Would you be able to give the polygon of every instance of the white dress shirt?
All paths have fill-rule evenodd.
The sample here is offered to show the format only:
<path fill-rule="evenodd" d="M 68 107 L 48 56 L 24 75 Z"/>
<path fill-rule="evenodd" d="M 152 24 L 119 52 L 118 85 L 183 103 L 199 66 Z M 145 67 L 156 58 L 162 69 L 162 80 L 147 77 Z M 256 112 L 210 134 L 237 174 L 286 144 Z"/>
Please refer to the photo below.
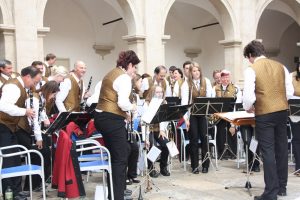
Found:
<path fill-rule="evenodd" d="M 300 96 L 296 96 L 294 95 L 289 99 L 300 99 Z M 293 79 L 293 73 L 290 73 L 290 77 L 292 81 Z"/>
<path fill-rule="evenodd" d="M 33 128 L 33 132 L 35 136 L 36 141 L 41 141 L 42 139 L 41 126 L 41 122 L 47 119 L 48 119 L 45 109 L 42 110 L 40 114 L 39 111 L 40 104 L 39 99 L 34 96 L 33 99 L 33 110 L 34 110 L 36 114 L 34 118 L 33 119 L 34 126 Z M 26 107 L 29 108 L 30 108 L 30 98 L 27 98 L 26 101 Z M 43 105 L 45 105 L 45 99 L 43 98 L 41 98 Z M 31 126 L 32 120 L 31 122 L 30 118 L 27 118 L 30 126 Z"/>
<path fill-rule="evenodd" d="M 255 83 L 256 75 L 254 70 L 250 67 L 248 67 L 245 71 L 244 75 L 245 79 L 244 81 L 244 85 L 243 98 L 242 96 L 243 102 L 243 108 L 246 110 L 250 110 L 255 102 L 256 101 L 255 88 Z M 285 76 L 285 80 L 286 96 L 287 100 L 291 98 L 293 96 L 294 90 L 293 88 L 291 76 L 290 76 L 288 71 L 285 66 L 283 66 L 284 68 Z M 267 58 L 264 56 L 260 56 L 255 59 L 254 62 L 262 58 Z"/>
<path fill-rule="evenodd" d="M 142 81 L 141 91 L 142 93 L 147 90 L 149 90 L 149 85 L 148 78 L 144 78 Z M 166 84 L 165 98 L 166 97 L 171 97 L 172 95 L 172 91 L 170 86 L 167 80 L 164 79 L 164 80 Z M 158 85 L 161 86 L 161 83 L 158 83 L 155 79 L 154 81 L 154 85 Z"/>
<path fill-rule="evenodd" d="M 2 89 L 2 96 L 0 100 L 0 111 L 4 112 L 11 116 L 25 116 L 26 112 L 26 108 L 21 108 L 15 105 L 16 101 L 17 102 L 21 95 L 21 92 L 18 86 L 14 84 L 6 84 Z M 24 88 L 24 83 L 21 77 L 20 76 L 16 78 L 18 79 L 18 80 Z"/>
<path fill-rule="evenodd" d="M 86 102 L 87 106 L 90 106 L 94 103 L 98 103 L 100 92 L 102 84 L 102 81 L 100 81 L 96 84 L 93 95 L 88 98 Z"/>
<path fill-rule="evenodd" d="M 69 92 L 71 89 L 72 84 L 70 78 L 65 78 L 63 82 L 60 83 L 60 90 L 57 94 L 56 96 L 56 100 L 55 102 L 57 107 L 59 111 L 59 112 L 63 112 L 67 111 L 64 105 L 64 102 L 69 93 Z M 75 79 L 77 83 L 80 81 L 77 76 L 73 73 L 70 74 L 75 78 Z M 81 99 L 83 99 L 85 89 L 84 82 L 83 84 L 83 90 Z"/>

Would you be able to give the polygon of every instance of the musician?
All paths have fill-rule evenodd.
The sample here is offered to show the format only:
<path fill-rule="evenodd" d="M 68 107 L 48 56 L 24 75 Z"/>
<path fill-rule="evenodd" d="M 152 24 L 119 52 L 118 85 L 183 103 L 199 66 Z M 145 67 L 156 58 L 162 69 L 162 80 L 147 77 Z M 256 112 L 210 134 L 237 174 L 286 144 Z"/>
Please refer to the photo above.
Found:
<path fill-rule="evenodd" d="M 288 117 L 287 108 L 288 110 L 288 104 L 287 100 L 293 95 L 294 91 L 291 79 L 287 70 L 281 63 L 272 60 L 265 57 L 265 49 L 262 43 L 254 40 L 247 45 L 244 49 L 244 57 L 248 59 L 251 64 L 251 66 L 246 69 L 245 74 L 243 101 L 243 106 L 246 111 L 255 113 L 256 126 L 255 128 L 259 146 L 262 154 L 263 160 L 265 188 L 262 195 L 253 197 L 256 200 L 270 200 L 277 199 L 277 195 L 286 196 L 286 190 L 288 170 L 288 154 L 287 133 L 287 129 L 286 125 Z"/>
<path fill-rule="evenodd" d="M 174 74 L 173 74 L 175 69 L 178 67 L 175 66 L 170 66 L 169 69 L 169 77 L 168 75 L 166 79 L 168 83 L 169 84 L 171 89 L 171 93 L 173 94 L 174 85 L 175 83 Z"/>
<path fill-rule="evenodd" d="M 52 75 L 47 78 L 49 82 L 50 81 L 52 81 L 53 80 L 57 82 L 58 83 L 59 83 L 63 82 L 66 77 L 67 77 L 69 73 L 68 72 L 64 66 L 58 66 L 54 68 L 53 69 L 51 74 Z"/>
<path fill-rule="evenodd" d="M 26 116 L 32 119 L 36 114 L 34 110 L 30 108 L 26 108 L 25 103 L 27 96 L 26 90 L 33 86 L 40 81 L 41 77 L 40 71 L 36 68 L 30 66 L 22 69 L 21 72 L 21 76 L 7 81 L 2 89 L 2 96 L 0 100 L 0 147 L 3 147 L 17 144 L 17 139 L 15 134 L 17 125 L 19 121 L 22 116 Z M 7 186 L 11 187 L 15 196 L 19 196 L 18 194 L 21 190 L 21 177 L 17 177 L 13 178 L 2 179 L 2 191 L 6 190 Z M 21 165 L 20 157 L 11 157 L 9 158 L 4 158 L 2 166 L 4 168 Z M 4 154 L 10 153 L 14 153 L 18 151 L 18 149 L 12 149 L 3 151 Z"/>
<path fill-rule="evenodd" d="M 241 103 L 242 95 L 242 94 L 239 88 L 231 82 L 231 73 L 227 70 L 222 70 L 221 73 L 221 84 L 214 86 L 212 96 L 215 97 L 221 98 L 222 97 L 232 97 L 236 98 L 236 103 Z M 217 125 L 217 143 L 218 155 L 221 156 L 224 150 L 224 145 L 226 141 L 226 132 L 225 127 L 227 130 L 231 127 L 234 128 L 234 125 L 228 123 L 224 120 L 220 120 L 220 121 Z M 234 154 L 236 154 L 237 150 L 237 138 L 234 131 L 232 135 L 228 130 L 227 135 L 227 140 L 230 147 Z M 222 158 L 226 159 L 231 158 L 231 159 L 235 159 L 235 155 L 230 155 L 228 151 L 227 151 L 225 155 Z M 221 111 L 226 112 L 233 111 L 233 108 L 231 111 L 231 109 L 227 107 L 224 111 L 224 109 Z"/>
<path fill-rule="evenodd" d="M 95 111 L 95 126 L 98 131 L 102 133 L 105 144 L 111 154 L 114 200 L 124 200 L 124 193 L 126 177 L 126 170 L 130 147 L 127 140 L 127 133 L 125 127 L 125 120 L 128 116 L 127 112 L 136 110 L 136 105 L 131 103 L 130 102 L 129 97 L 132 89 L 131 80 L 136 71 L 137 66 L 140 62 L 140 61 L 135 52 L 131 50 L 126 51 L 122 51 L 119 56 L 116 67 L 113 69 L 104 77 L 97 106 Z"/>
<path fill-rule="evenodd" d="M 52 67 L 53 67 L 56 61 L 56 55 L 52 54 L 54 53 L 49 53 L 48 55 L 47 53 L 45 60 L 46 60 L 45 64 L 47 65 L 45 66 L 44 67 L 43 73 L 42 75 L 46 77 L 52 76 L 51 75 L 52 71 Z"/>
<path fill-rule="evenodd" d="M 149 89 L 154 85 L 158 85 L 162 87 L 164 89 L 165 93 L 164 95 L 167 96 L 172 96 L 171 88 L 165 78 L 166 76 L 167 70 L 165 66 L 159 65 L 161 66 L 157 66 L 154 71 L 154 76 L 153 78 L 149 77 L 144 79 L 143 78 L 141 91 L 143 94 L 143 95 L 144 100 L 147 96 L 150 90 Z"/>
<path fill-rule="evenodd" d="M 292 140 L 293 150 L 295 161 L 295 171 L 299 170 L 300 168 L 300 122 L 293 122 L 291 119 L 290 122 L 292 130 Z M 293 88 L 294 86 L 294 97 L 293 95 L 292 99 L 300 99 L 300 63 L 297 63 L 296 70 L 292 73 L 291 73 Z M 300 177 L 300 171 L 299 171 L 294 174 L 299 177 Z"/>
<path fill-rule="evenodd" d="M 184 80 L 188 79 L 190 70 L 189 69 L 192 62 L 191 61 L 187 61 L 183 63 L 183 68 Z"/>
<path fill-rule="evenodd" d="M 167 168 L 168 164 L 168 159 L 169 153 L 168 149 L 166 145 L 169 141 L 166 134 L 166 131 L 168 123 L 166 122 L 162 122 L 158 124 L 154 124 L 149 137 L 150 143 L 154 146 L 156 142 L 159 143 L 161 149 L 160 164 L 160 174 L 164 176 L 170 176 L 170 173 Z M 162 87 L 157 85 L 153 85 L 149 92 L 144 104 L 143 108 L 144 112 L 146 112 L 148 108 L 150 103 L 153 98 L 164 99 L 164 91 Z M 150 176 L 155 178 L 159 176 L 159 173 L 155 170 L 153 168 L 153 164 L 149 162 L 148 163 L 148 169 L 151 170 L 150 175 Z"/>
<path fill-rule="evenodd" d="M 85 88 L 83 80 L 83 76 L 85 75 L 87 67 L 85 63 L 82 61 L 76 61 L 74 65 L 74 70 L 64 80 L 60 85 L 60 90 L 57 95 L 56 97 L 56 101 L 55 102 L 59 112 L 66 112 L 64 111 L 73 112 L 79 112 L 80 110 L 80 104 L 84 97 L 85 93 Z"/>
<path fill-rule="evenodd" d="M 38 68 L 42 73 L 43 74 L 44 74 L 44 66 L 42 62 L 40 61 L 36 61 L 32 62 L 31 66 Z M 48 83 L 48 78 L 47 78 L 44 76 L 43 75 L 41 81 L 37 84 L 36 83 L 35 89 L 37 90 L 41 88 L 47 81 Z"/>
<path fill-rule="evenodd" d="M 15 78 L 20 75 L 19 74 L 15 72 L 13 72 L 13 67 L 11 61 L 7 60 L 3 59 L 5 60 L 0 60 L 0 89 L 4 83 L 8 80 L 12 78 Z"/>
<path fill-rule="evenodd" d="M 97 103 L 99 98 L 101 88 L 102 84 L 102 80 L 100 80 L 96 85 L 94 89 L 94 93 L 88 98 L 86 104 L 87 102 L 87 106 L 91 106 L 93 103 Z"/>
<path fill-rule="evenodd" d="M 128 160 L 127 179 L 126 183 L 127 185 L 131 185 L 133 183 L 139 183 L 140 181 L 136 179 L 137 177 L 137 165 L 139 154 L 139 148 L 137 143 L 137 139 L 135 135 L 128 135 L 128 140 L 130 147 L 130 152 Z M 130 97 L 131 102 L 134 103 L 139 104 L 140 99 L 138 94 L 141 87 L 142 79 L 142 78 L 139 74 L 135 74 L 134 78 L 132 80 L 132 85 L 133 89 L 131 94 Z M 130 113 L 133 115 L 132 118 L 131 122 L 128 122 L 128 129 L 132 129 L 131 131 L 133 131 L 133 121 L 140 118 L 140 114 L 138 110 L 134 113 Z M 126 130 L 129 131 L 131 130 Z"/>
<path fill-rule="evenodd" d="M 59 90 L 59 86 L 57 82 L 53 81 L 49 81 L 43 85 L 41 89 L 36 90 L 33 94 L 31 90 L 26 100 L 26 108 L 31 108 L 35 111 L 36 115 L 33 119 L 26 117 L 21 117 L 18 123 L 17 127 L 16 135 L 19 143 L 29 149 L 34 149 L 39 151 L 42 153 L 44 160 L 44 167 L 45 179 L 49 178 L 51 167 L 50 154 L 50 144 L 48 136 L 42 133 L 42 127 L 46 128 L 51 124 L 46 114 L 45 106 L 47 102 L 51 101 L 56 95 Z M 33 190 L 38 190 L 41 186 L 41 177 L 35 174 L 32 178 L 32 186 Z M 40 157 L 33 154 L 31 157 L 31 163 L 36 165 L 40 165 Z M 24 190 L 27 191 L 29 190 L 29 177 L 27 176 L 25 181 Z"/>
<path fill-rule="evenodd" d="M 177 68 L 176 68 L 173 73 L 174 79 L 176 81 L 174 85 L 173 94 L 174 97 L 178 97 L 181 98 L 181 87 L 184 81 L 183 77 L 183 73 L 181 69 Z"/>
<path fill-rule="evenodd" d="M 217 86 L 215 85 L 221 84 L 221 70 L 214 70 L 213 73 L 213 77 L 214 81 L 213 86 Z"/>
<path fill-rule="evenodd" d="M 198 116 L 189 114 L 184 116 L 190 142 L 190 152 L 192 172 L 194 174 L 199 174 L 199 151 L 198 144 L 199 138 L 201 141 L 201 147 L 202 161 L 207 153 L 208 145 L 206 136 L 207 130 L 207 124 L 205 116 Z M 191 103 L 193 103 L 195 98 L 200 97 L 211 97 L 212 91 L 212 87 L 210 82 L 207 78 L 203 76 L 202 70 L 198 63 L 194 62 L 190 64 L 188 81 L 189 101 Z M 202 163 L 202 173 L 207 173 L 209 166 L 209 159 Z"/>

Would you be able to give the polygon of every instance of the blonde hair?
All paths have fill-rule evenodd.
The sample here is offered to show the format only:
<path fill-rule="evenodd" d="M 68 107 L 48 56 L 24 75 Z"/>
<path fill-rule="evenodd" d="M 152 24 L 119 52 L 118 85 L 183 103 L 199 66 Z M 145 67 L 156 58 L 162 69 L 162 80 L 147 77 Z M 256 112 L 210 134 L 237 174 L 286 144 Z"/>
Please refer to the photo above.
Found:
<path fill-rule="evenodd" d="M 52 76 L 58 76 L 59 75 L 65 77 L 69 74 L 65 67 L 63 66 L 56 66 L 58 67 L 54 67 L 52 72 Z"/>

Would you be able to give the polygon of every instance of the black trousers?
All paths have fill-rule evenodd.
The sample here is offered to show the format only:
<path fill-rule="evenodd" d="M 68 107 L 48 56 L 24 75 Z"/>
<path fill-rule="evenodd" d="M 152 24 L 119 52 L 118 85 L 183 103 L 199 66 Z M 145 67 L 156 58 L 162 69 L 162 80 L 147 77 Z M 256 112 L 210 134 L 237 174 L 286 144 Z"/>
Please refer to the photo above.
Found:
<path fill-rule="evenodd" d="M 129 179 L 136 178 L 137 176 L 137 165 L 139 154 L 139 148 L 136 141 L 135 140 L 131 142 L 129 140 L 130 150 L 131 148 L 128 160 L 128 161 L 127 178 Z"/>
<path fill-rule="evenodd" d="M 0 147 L 3 147 L 17 144 L 17 139 L 15 133 L 12 133 L 9 128 L 7 128 L 4 124 L 0 124 Z M 12 177 L 14 178 L 10 178 L 2 179 L 2 189 L 3 195 L 8 186 L 10 186 L 13 191 L 14 195 L 21 191 L 21 185 L 22 177 Z M 2 168 L 6 168 L 21 165 L 21 161 L 20 156 L 13 156 L 15 157 L 4 158 L 3 161 Z M 13 149 L 5 150 L 2 151 L 2 155 L 3 154 L 15 153 L 19 151 L 18 147 Z"/>
<path fill-rule="evenodd" d="M 251 168 L 249 167 L 255 168 L 259 166 L 259 161 L 255 159 L 253 163 L 254 155 L 254 153 L 249 149 L 252 137 L 254 136 L 254 129 L 250 126 L 246 125 L 248 126 L 240 126 L 240 128 L 242 139 L 244 143 L 244 149 L 246 153 L 246 143 L 248 147 L 248 159 L 249 169 Z M 259 151 L 257 147 L 256 151 L 257 155 Z M 253 167 L 252 165 L 253 164 Z"/>
<path fill-rule="evenodd" d="M 256 121 L 256 134 L 262 155 L 264 164 L 264 173 L 265 189 L 263 195 L 262 195 L 264 200 L 270 200 L 277 199 L 277 194 L 280 190 L 280 192 L 286 191 L 287 180 L 288 172 L 288 154 L 287 131 L 286 125 L 287 121 L 287 111 L 281 111 L 258 116 L 255 117 Z"/>
<path fill-rule="evenodd" d="M 198 144 L 199 138 L 201 142 L 200 147 L 201 147 L 202 161 L 203 161 L 208 149 L 207 138 L 206 136 L 207 132 L 207 121 L 205 117 L 206 116 L 198 116 L 192 115 L 190 118 L 190 128 L 188 132 L 188 134 L 190 142 L 190 148 L 191 166 L 193 170 L 199 166 L 199 142 Z M 204 162 L 202 162 L 202 167 L 208 168 L 209 166 L 209 161 L 208 159 Z"/>
<path fill-rule="evenodd" d="M 51 154 L 49 146 L 50 145 L 48 136 L 43 134 L 42 136 L 43 142 L 43 148 L 38 150 L 37 146 L 33 146 L 32 143 L 32 136 L 28 133 L 25 131 L 21 129 L 19 129 L 16 133 L 17 138 L 18 140 L 18 144 L 22 145 L 29 149 L 33 149 L 38 151 L 43 155 L 44 163 L 44 169 L 45 181 L 50 176 L 51 172 Z M 33 175 L 32 178 L 32 188 L 35 189 L 40 187 L 41 185 L 41 179 L 39 175 Z M 31 154 L 31 164 L 37 165 L 41 165 L 41 161 L 39 156 L 35 154 Z M 24 187 L 24 190 L 27 191 L 29 190 L 29 176 L 26 176 Z"/>
<path fill-rule="evenodd" d="M 169 140 L 165 138 L 159 137 L 159 132 L 152 132 L 151 134 L 150 132 L 149 138 L 151 146 L 153 145 L 157 146 L 155 144 L 156 141 L 159 145 L 159 147 L 161 151 L 160 158 L 160 169 L 166 168 L 168 165 L 168 161 L 169 151 L 166 145 L 169 141 Z M 151 163 L 148 159 L 148 169 L 152 169 L 153 167 L 153 163 Z"/>
<path fill-rule="evenodd" d="M 126 171 L 129 153 L 130 151 L 130 147 L 127 140 L 127 132 L 125 126 L 124 117 L 112 113 L 104 112 L 95 112 L 95 126 L 98 131 L 102 134 L 106 146 L 110 152 L 111 156 L 112 172 L 113 185 L 114 197 L 115 200 L 124 200 L 124 191 L 126 179 Z"/>
<path fill-rule="evenodd" d="M 295 170 L 299 170 L 300 168 L 300 122 L 296 123 L 290 122 L 292 130 L 292 138 L 293 152 L 295 160 L 296 165 L 295 166 Z"/>
<path fill-rule="evenodd" d="M 220 155 L 221 156 L 224 150 L 224 145 L 226 141 L 226 134 L 227 134 L 227 141 L 229 146 L 233 152 L 234 153 L 236 154 L 237 152 L 237 136 L 235 135 L 231 135 L 230 131 L 229 133 L 230 124 L 224 120 L 220 120 L 218 124 L 217 125 L 217 145 L 218 155 Z M 226 133 L 226 129 L 227 129 L 227 133 Z"/>

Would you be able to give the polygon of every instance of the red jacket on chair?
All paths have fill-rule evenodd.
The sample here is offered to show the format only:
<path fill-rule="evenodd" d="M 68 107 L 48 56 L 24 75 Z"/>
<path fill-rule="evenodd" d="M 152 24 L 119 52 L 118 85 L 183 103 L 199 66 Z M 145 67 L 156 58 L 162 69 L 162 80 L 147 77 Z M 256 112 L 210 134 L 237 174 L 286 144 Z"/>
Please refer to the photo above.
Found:
<path fill-rule="evenodd" d="M 52 187 L 58 189 L 58 197 L 65 198 L 75 198 L 81 196 L 86 196 L 85 192 L 80 171 L 76 150 L 76 146 L 71 139 L 71 135 L 72 131 L 67 129 L 67 132 L 62 130 L 60 132 L 56 150 L 54 163 L 53 174 Z"/>

